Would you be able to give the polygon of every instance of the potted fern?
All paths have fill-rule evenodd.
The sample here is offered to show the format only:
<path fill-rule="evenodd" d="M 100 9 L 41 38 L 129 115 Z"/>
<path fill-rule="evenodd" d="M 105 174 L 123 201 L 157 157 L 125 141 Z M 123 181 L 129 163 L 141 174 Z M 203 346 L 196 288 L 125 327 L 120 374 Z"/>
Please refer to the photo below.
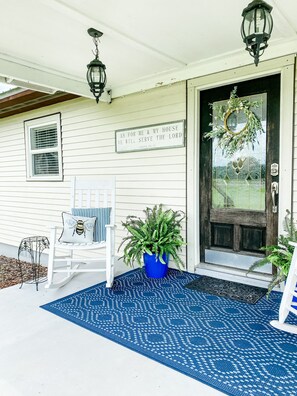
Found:
<path fill-rule="evenodd" d="M 296 226 L 292 220 L 291 215 L 289 210 L 287 210 L 287 214 L 284 221 L 284 230 L 286 231 L 286 235 L 280 235 L 277 241 L 277 245 L 266 246 L 261 249 L 270 252 L 266 257 L 256 262 L 250 267 L 248 273 L 268 263 L 272 264 L 275 269 L 272 279 L 268 286 L 267 297 L 268 298 L 270 293 L 274 287 L 279 285 L 286 280 L 290 267 L 294 250 L 294 246 L 291 245 L 290 242 L 297 242 L 297 230 Z"/>
<path fill-rule="evenodd" d="M 128 216 L 125 222 L 122 222 L 123 227 L 128 231 L 128 235 L 123 239 L 119 247 L 125 245 L 122 257 L 126 265 L 133 266 L 135 261 L 141 268 L 144 265 L 147 276 L 154 278 L 161 278 L 167 276 L 169 257 L 171 257 L 178 268 L 181 269 L 185 266 L 178 254 L 185 242 L 181 234 L 182 226 L 182 222 L 185 217 L 184 211 L 175 211 L 171 209 L 164 210 L 162 204 L 156 205 L 152 208 L 147 207 L 144 211 L 144 219 L 136 216 Z"/>

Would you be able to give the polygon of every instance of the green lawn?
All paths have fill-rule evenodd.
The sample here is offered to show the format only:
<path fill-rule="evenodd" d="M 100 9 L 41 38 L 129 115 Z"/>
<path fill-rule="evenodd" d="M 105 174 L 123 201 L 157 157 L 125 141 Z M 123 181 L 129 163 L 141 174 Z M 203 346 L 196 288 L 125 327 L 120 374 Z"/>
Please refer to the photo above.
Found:
<path fill-rule="evenodd" d="M 265 180 L 253 181 L 247 182 L 243 180 L 232 180 L 227 183 L 222 179 L 213 179 L 212 198 L 212 207 L 215 208 L 231 207 L 241 209 L 261 210 L 265 210 Z"/>

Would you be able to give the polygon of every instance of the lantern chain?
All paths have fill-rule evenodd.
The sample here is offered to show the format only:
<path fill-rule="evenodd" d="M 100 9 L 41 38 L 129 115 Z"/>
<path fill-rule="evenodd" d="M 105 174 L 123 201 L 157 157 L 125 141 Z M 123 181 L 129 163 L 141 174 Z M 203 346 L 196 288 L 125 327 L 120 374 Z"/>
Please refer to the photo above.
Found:
<path fill-rule="evenodd" d="M 99 59 L 99 53 L 98 44 L 100 41 L 98 37 L 93 37 L 93 41 L 95 46 L 95 52 L 94 50 L 92 51 L 95 56 L 96 59 Z"/>

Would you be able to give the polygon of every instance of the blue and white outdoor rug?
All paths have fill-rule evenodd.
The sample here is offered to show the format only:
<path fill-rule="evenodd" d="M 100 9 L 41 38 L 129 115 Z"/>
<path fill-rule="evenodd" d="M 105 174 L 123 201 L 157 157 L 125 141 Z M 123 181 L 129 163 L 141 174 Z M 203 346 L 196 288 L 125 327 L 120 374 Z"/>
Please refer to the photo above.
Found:
<path fill-rule="evenodd" d="M 274 329 L 269 323 L 273 319 L 277 319 L 281 294 L 273 292 L 268 301 L 265 296 L 254 305 L 244 303 L 187 289 L 183 286 L 192 280 L 197 279 L 197 275 L 170 270 L 167 278 L 154 280 L 147 278 L 143 270 L 137 269 L 116 278 L 112 289 L 105 289 L 105 282 L 42 306 L 46 310 L 170 367 L 229 395 L 270 396 L 278 395 L 285 396 L 297 396 L 297 336 Z M 291 316 L 289 321 L 297 325 L 297 317 Z"/>

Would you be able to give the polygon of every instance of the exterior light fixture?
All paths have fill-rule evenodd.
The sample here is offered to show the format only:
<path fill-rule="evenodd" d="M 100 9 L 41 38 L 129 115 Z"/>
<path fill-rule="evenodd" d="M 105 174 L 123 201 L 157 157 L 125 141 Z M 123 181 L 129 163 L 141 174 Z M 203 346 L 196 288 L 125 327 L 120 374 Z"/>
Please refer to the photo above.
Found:
<path fill-rule="evenodd" d="M 271 35 L 273 27 L 273 21 L 271 13 L 273 7 L 261 0 L 253 0 L 242 12 L 243 19 L 241 29 L 241 33 L 243 41 L 246 45 L 246 49 L 254 59 L 254 62 L 257 67 L 259 62 L 259 58 L 264 52 L 268 45 L 268 41 Z"/>
<path fill-rule="evenodd" d="M 93 39 L 95 46 L 95 58 L 87 66 L 87 72 L 86 77 L 91 91 L 95 97 L 97 104 L 99 101 L 99 99 L 103 92 L 106 84 L 106 74 L 105 70 L 106 68 L 104 64 L 99 60 L 99 56 L 98 45 L 99 39 L 103 34 L 103 33 L 93 28 L 89 28 L 88 33 Z"/>

